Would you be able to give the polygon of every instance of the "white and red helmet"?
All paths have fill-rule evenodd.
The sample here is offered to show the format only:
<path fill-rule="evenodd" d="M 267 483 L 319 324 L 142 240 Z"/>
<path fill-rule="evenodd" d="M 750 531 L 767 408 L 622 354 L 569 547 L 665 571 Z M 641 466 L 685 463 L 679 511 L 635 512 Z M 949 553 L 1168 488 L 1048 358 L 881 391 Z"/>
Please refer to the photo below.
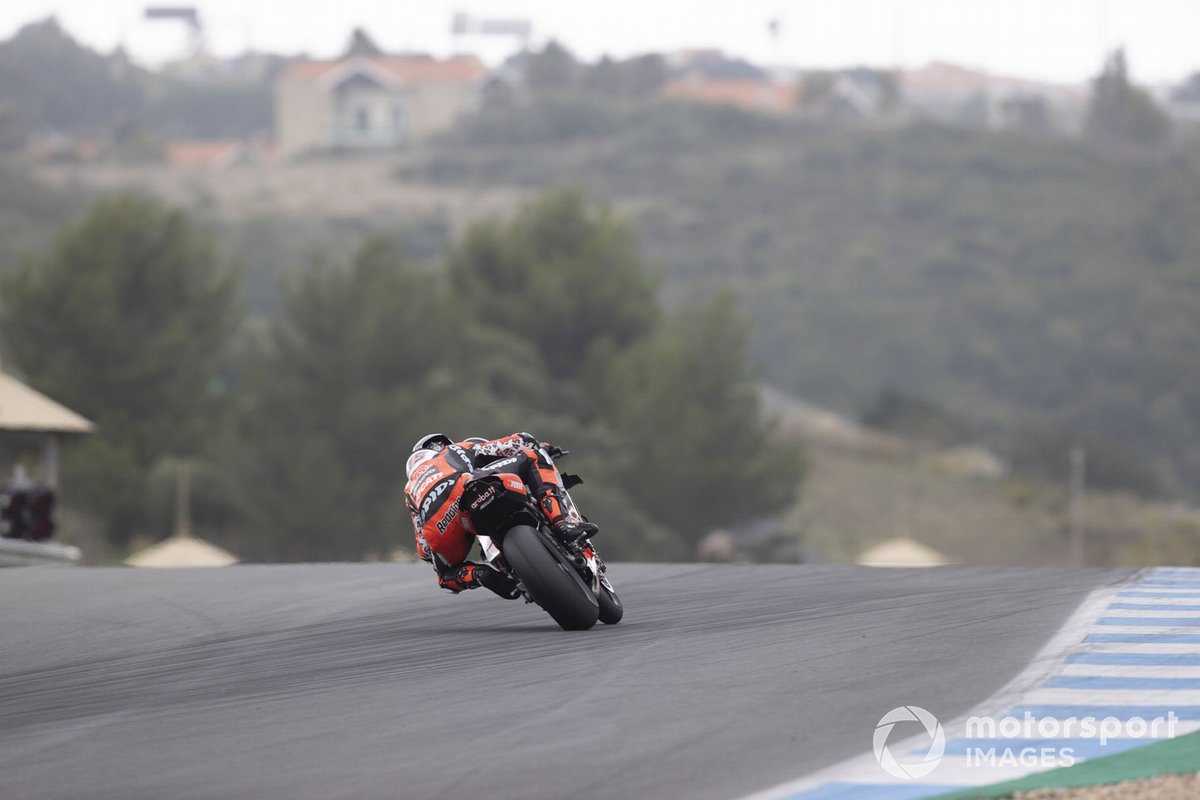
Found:
<path fill-rule="evenodd" d="M 453 444 L 453 440 L 441 433 L 435 433 L 424 436 L 415 443 L 406 464 L 406 477 L 410 479 L 419 465 L 432 458 L 439 452 L 451 444 Z"/>

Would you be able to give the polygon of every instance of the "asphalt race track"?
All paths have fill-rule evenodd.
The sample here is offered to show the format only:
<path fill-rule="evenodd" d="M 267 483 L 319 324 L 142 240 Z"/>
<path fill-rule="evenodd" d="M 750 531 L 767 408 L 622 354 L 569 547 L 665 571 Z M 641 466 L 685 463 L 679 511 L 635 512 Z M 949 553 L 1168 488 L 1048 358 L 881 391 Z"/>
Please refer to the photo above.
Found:
<path fill-rule="evenodd" d="M 246 566 L 207 570 L 15 569 L 0 571 L 0 799 L 79 798 L 107 799 L 212 798 L 733 798 L 783 782 L 869 749 L 874 725 L 893 706 L 916 703 L 946 720 L 966 711 L 1016 675 L 1091 589 L 1126 577 L 1122 572 L 967 568 L 916 570 L 789 566 L 615 565 L 610 574 L 628 609 L 621 625 L 565 634 L 540 609 L 479 591 L 456 597 L 438 590 L 428 566 L 418 565 Z"/>

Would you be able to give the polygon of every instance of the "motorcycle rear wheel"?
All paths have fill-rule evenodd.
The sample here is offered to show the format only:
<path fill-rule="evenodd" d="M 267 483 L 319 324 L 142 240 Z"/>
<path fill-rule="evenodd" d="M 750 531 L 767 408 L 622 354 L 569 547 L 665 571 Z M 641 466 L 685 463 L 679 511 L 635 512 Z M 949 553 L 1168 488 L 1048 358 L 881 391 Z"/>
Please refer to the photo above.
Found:
<path fill-rule="evenodd" d="M 600 613 L 598 600 L 564 556 L 535 529 L 524 525 L 511 528 L 504 537 L 502 548 L 506 560 L 536 603 L 540 606 L 565 630 L 588 630 L 596 624 Z"/>

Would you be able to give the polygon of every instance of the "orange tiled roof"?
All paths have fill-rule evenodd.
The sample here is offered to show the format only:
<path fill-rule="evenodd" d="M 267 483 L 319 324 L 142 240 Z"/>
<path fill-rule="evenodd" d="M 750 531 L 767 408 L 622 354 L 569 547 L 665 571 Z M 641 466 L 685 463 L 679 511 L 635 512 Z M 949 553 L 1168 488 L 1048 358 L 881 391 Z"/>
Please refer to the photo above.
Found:
<path fill-rule="evenodd" d="M 283 78 L 290 80 L 314 80 L 319 78 L 336 68 L 340 62 L 335 60 L 306 60 L 294 62 L 283 72 Z"/>
<path fill-rule="evenodd" d="M 1034 90 L 1054 88 L 1050 85 L 1026 79 L 995 75 L 955 64 L 944 62 L 933 62 L 920 68 L 902 73 L 902 83 L 906 91 L 918 93 L 956 92 L 966 93 L 994 88 L 1001 88 L 1011 90 Z"/>
<path fill-rule="evenodd" d="M 934 62 L 920 68 L 903 73 L 903 81 L 906 88 L 921 90 L 971 91 L 985 88 L 993 78 L 988 74 L 959 65 L 943 62 Z"/>
<path fill-rule="evenodd" d="M 176 166 L 193 167 L 204 167 L 218 164 L 222 159 L 232 157 L 239 146 L 239 142 L 232 140 L 195 140 L 193 141 L 180 141 L 169 143 L 166 147 L 165 156 L 168 163 Z"/>
<path fill-rule="evenodd" d="M 748 80 L 708 81 L 685 80 L 668 83 L 664 88 L 664 95 L 704 102 L 729 104 L 752 110 L 784 111 L 795 107 L 797 97 L 795 87 Z"/>
<path fill-rule="evenodd" d="M 483 76 L 487 70 L 483 63 L 475 56 L 461 56 L 440 60 L 427 56 L 376 56 L 362 59 L 381 70 L 399 84 L 435 82 L 442 83 L 467 83 Z M 353 59 L 299 61 L 292 64 L 283 75 L 284 80 L 313 81 L 325 77 Z"/>

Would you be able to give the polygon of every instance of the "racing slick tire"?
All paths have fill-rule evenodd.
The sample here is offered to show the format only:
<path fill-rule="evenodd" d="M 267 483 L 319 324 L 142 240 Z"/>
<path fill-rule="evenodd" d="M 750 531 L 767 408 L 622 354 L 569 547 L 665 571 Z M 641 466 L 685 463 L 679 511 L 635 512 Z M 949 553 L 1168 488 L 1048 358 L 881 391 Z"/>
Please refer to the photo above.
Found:
<path fill-rule="evenodd" d="M 565 630 L 586 630 L 592 628 L 599 618 L 600 610 L 597 598 L 572 566 L 553 544 L 545 540 L 544 536 L 532 527 L 520 525 L 509 530 L 504 538 L 502 549 L 508 563 L 535 602 L 540 606 Z"/>

